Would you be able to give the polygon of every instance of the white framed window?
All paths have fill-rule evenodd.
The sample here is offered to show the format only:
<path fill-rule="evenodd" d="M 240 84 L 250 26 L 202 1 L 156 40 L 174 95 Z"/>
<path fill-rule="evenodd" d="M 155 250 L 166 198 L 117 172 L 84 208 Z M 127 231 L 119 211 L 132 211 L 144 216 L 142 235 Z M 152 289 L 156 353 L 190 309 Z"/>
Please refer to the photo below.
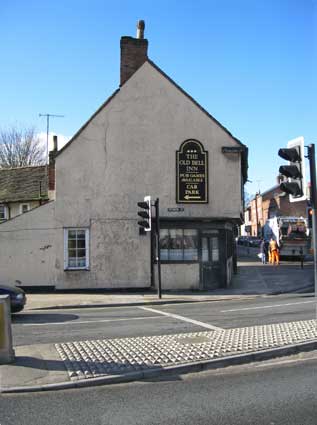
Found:
<path fill-rule="evenodd" d="M 25 212 L 29 211 L 30 207 L 30 204 L 26 203 L 22 203 L 24 204 L 20 204 L 20 214 L 27 213 Z"/>
<path fill-rule="evenodd" d="M 64 269 L 66 270 L 89 269 L 89 229 L 85 228 L 68 228 L 64 230 Z"/>
<path fill-rule="evenodd" d="M 7 210 L 5 205 L 0 205 L 0 220 L 6 220 L 7 218 Z"/>

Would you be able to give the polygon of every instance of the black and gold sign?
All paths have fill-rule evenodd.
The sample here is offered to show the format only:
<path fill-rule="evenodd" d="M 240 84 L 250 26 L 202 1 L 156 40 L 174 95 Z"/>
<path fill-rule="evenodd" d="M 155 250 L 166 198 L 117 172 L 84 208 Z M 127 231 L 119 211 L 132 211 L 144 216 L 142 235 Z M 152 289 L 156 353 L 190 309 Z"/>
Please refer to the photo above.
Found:
<path fill-rule="evenodd" d="M 208 203 L 208 152 L 204 150 L 203 145 L 198 141 L 191 139 L 184 141 L 180 147 L 180 150 L 176 152 L 176 203 Z"/>

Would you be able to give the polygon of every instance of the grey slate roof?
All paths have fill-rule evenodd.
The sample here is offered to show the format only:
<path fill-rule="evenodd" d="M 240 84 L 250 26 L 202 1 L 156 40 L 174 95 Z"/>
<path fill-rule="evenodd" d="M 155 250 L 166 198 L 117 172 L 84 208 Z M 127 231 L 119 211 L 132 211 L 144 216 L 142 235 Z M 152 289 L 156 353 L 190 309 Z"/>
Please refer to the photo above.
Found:
<path fill-rule="evenodd" d="M 41 199 L 48 200 L 48 190 L 46 166 L 30 166 L 32 167 L 10 168 L 0 168 L 0 203 L 37 200 Z"/>

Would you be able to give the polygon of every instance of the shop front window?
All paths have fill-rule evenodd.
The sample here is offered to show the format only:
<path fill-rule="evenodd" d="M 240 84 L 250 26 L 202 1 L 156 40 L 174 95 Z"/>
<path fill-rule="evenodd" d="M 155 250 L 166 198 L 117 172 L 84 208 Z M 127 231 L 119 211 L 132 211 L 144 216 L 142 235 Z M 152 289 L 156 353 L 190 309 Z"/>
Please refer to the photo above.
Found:
<path fill-rule="evenodd" d="M 0 220 L 6 220 L 6 207 L 4 205 L 0 205 Z"/>
<path fill-rule="evenodd" d="M 202 261 L 205 262 L 209 262 L 209 254 L 208 239 L 207 237 L 203 237 L 202 240 Z"/>
<path fill-rule="evenodd" d="M 162 229 L 160 233 L 160 252 L 162 261 L 180 262 L 193 261 L 198 261 L 198 233 L 196 229 Z"/>
<path fill-rule="evenodd" d="M 198 259 L 198 239 L 197 230 L 193 229 L 185 229 L 184 232 L 184 260 L 187 261 L 197 261 Z"/>
<path fill-rule="evenodd" d="M 212 258 L 212 262 L 218 262 L 219 260 L 219 238 L 217 237 L 212 237 L 211 240 L 211 245 L 212 251 L 211 249 Z"/>
<path fill-rule="evenodd" d="M 169 231 L 169 260 L 174 261 L 183 261 L 183 229 L 179 229 L 175 230 L 171 229 Z"/>

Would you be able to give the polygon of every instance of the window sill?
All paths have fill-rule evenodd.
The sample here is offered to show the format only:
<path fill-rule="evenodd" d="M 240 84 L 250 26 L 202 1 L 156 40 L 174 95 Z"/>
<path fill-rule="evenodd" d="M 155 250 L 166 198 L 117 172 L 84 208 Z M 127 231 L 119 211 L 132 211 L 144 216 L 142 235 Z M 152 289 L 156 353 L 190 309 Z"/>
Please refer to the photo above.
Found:
<path fill-rule="evenodd" d="M 90 271 L 90 268 L 82 267 L 84 268 L 68 268 L 64 269 L 65 272 L 80 271 Z"/>
<path fill-rule="evenodd" d="M 199 264 L 199 261 L 197 260 L 161 260 L 161 264 Z M 155 264 L 157 264 L 157 261 L 155 261 Z"/>

